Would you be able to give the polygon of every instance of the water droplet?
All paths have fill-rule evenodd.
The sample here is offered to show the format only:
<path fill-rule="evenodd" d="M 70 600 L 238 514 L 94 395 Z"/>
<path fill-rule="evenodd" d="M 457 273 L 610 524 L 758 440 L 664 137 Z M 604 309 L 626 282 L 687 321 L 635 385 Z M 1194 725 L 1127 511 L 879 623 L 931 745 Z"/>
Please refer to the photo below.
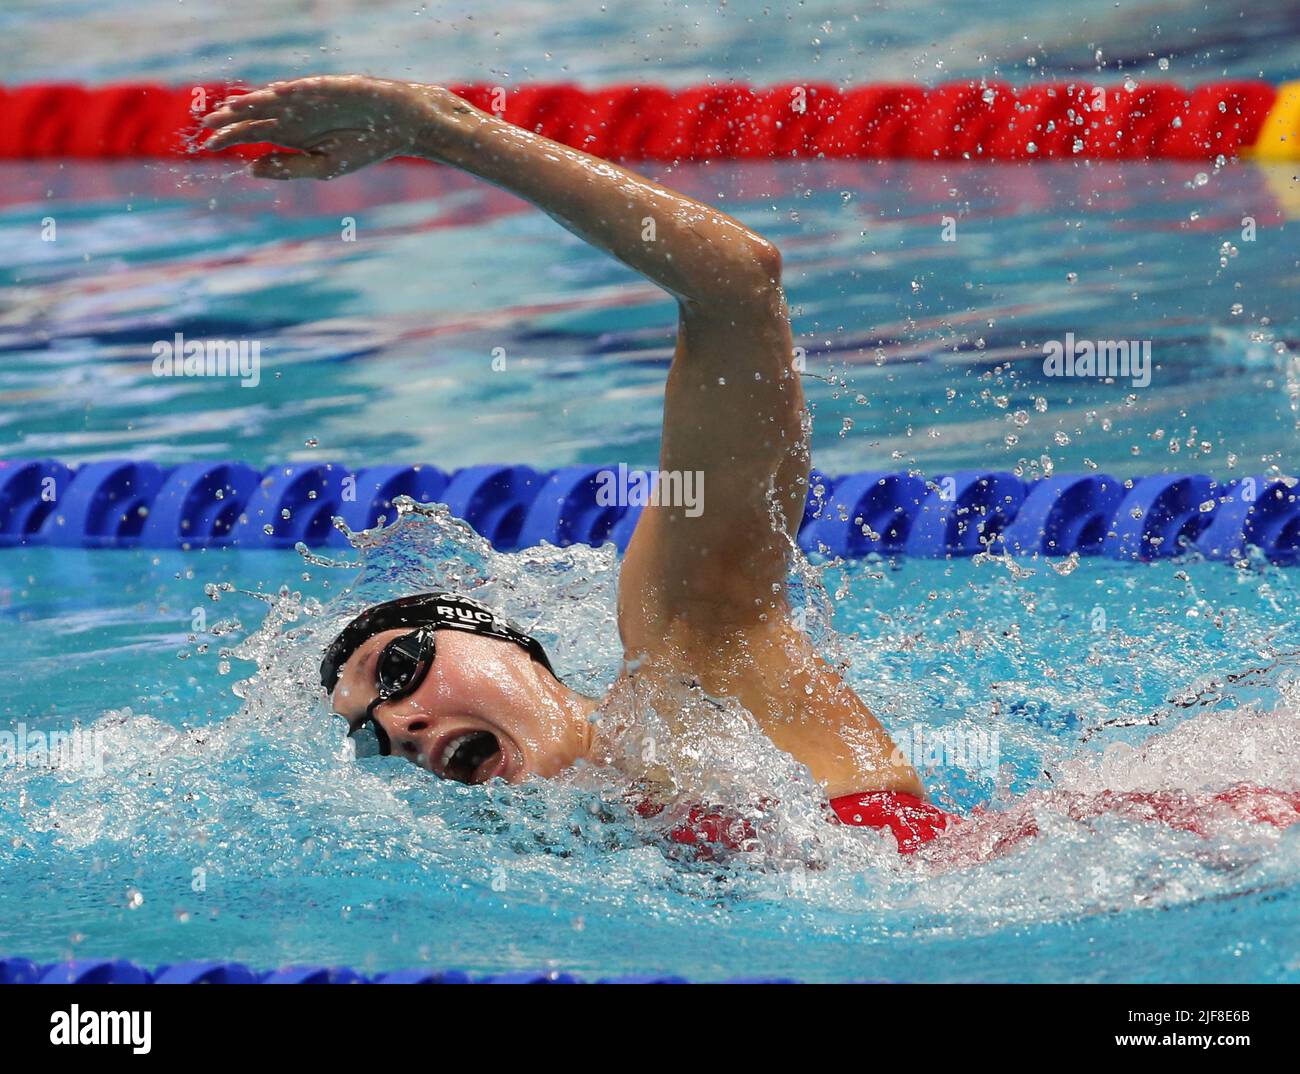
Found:
<path fill-rule="evenodd" d="M 1071 553 L 1062 560 L 1055 561 L 1049 560 L 1049 564 L 1058 575 L 1067 576 L 1075 571 L 1079 565 L 1080 561 L 1079 553 L 1076 551 Z"/>

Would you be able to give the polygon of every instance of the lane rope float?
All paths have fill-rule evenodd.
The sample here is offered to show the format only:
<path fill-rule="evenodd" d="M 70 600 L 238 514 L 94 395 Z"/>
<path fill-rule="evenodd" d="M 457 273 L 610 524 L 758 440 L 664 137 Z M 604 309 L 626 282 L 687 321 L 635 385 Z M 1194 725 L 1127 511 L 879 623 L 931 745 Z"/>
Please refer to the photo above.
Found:
<path fill-rule="evenodd" d="M 239 962 L 195 961 L 159 966 L 152 970 L 123 959 L 87 959 L 55 963 L 42 963 L 22 958 L 0 957 L 0 984 L 482 984 L 688 984 L 688 979 L 673 975 L 630 975 L 601 977 L 590 982 L 575 974 L 551 970 L 521 971 L 475 976 L 459 970 L 414 969 L 370 975 L 342 966 L 292 966 L 270 971 L 256 971 Z M 736 978 L 721 983 L 798 983 L 788 978 Z"/>
<path fill-rule="evenodd" d="M 607 159 L 657 161 L 830 158 L 1007 161 L 1056 160 L 1210 160 L 1244 157 L 1268 161 L 1300 159 L 1300 81 L 1275 85 L 1259 80 L 1225 80 L 1187 87 L 1165 82 L 1137 82 L 1130 78 L 1118 85 L 1073 81 L 1016 87 L 1001 81 L 971 80 L 931 86 L 903 83 L 839 87 L 825 82 L 785 83 L 762 88 L 738 84 L 670 88 L 621 83 L 591 90 L 569 83 L 505 86 L 481 83 L 452 84 L 448 87 L 474 105 L 520 127 Z M 88 87 L 66 82 L 0 88 L 0 159 L 106 159 L 183 157 L 195 153 L 199 118 L 226 97 L 249 89 L 237 83 L 213 82 L 174 87 L 137 82 Z M 251 146 L 224 151 L 221 156 L 257 157 L 269 147 Z"/>
<path fill-rule="evenodd" d="M 165 466 L 149 460 L 105 460 L 71 466 L 52 458 L 0 462 L 0 545 L 98 548 L 259 549 L 347 545 L 331 520 L 338 515 L 355 532 L 397 518 L 396 498 L 442 503 L 503 552 L 539 545 L 613 544 L 624 550 L 641 511 L 657 492 L 652 472 L 592 464 L 540 471 L 524 465 L 477 465 L 450 472 L 422 464 L 351 468 L 332 462 L 278 464 L 258 469 L 240 461 L 220 460 Z M 1007 471 L 965 470 L 925 477 L 903 472 L 868 471 L 838 476 L 813 471 L 798 542 L 805 551 L 849 558 L 868 556 L 963 557 L 986 551 L 1024 556 L 1097 555 L 1122 560 L 1151 560 L 1189 553 L 1232 562 L 1257 553 L 1280 565 L 1300 562 L 1300 498 L 1293 478 L 1259 475 L 1220 480 L 1201 474 L 1163 474 L 1121 479 L 1105 473 L 1063 474 L 1027 481 Z"/>

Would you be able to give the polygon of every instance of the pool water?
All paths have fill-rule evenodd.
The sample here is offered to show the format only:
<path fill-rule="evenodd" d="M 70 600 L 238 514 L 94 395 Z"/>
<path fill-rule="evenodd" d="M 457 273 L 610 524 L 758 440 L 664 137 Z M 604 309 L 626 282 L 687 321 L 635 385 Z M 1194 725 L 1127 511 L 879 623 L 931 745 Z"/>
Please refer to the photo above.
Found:
<path fill-rule="evenodd" d="M 1206 837 L 1122 818 L 1071 821 L 1067 797 L 1107 789 L 1214 791 L 1243 782 L 1300 788 L 1296 574 L 1264 563 L 926 560 L 799 564 L 796 591 L 825 647 L 899 740 L 933 742 L 952 731 L 991 749 L 976 766 L 919 758 L 936 800 L 949 809 L 1031 810 L 1043 833 L 1001 859 L 972 865 L 939 844 L 906 860 L 873 834 L 822 825 L 812 785 L 729 708 L 699 748 L 724 764 L 717 778 L 681 773 L 741 807 L 766 793 L 778 799 L 755 850 L 704 864 L 675 857 L 651 823 L 628 815 L 618 779 L 589 769 L 550 785 L 474 788 L 440 782 L 396 759 L 356 759 L 312 687 L 322 636 L 361 601 L 439 584 L 476 585 L 541 636 L 566 682 L 598 692 L 618 674 L 612 550 L 544 549 L 499 556 L 435 511 L 416 511 L 333 560 L 293 552 L 0 549 L 0 728 L 94 731 L 103 772 L 0 765 L 0 950 L 39 959 L 120 955 L 146 964 L 216 956 L 255 964 L 347 963 L 372 972 L 421 964 L 483 972 L 551 966 L 592 976 L 666 971 L 700 979 L 779 974 L 810 980 L 1300 980 L 1300 833 L 1215 818 Z M 653 465 L 675 318 L 669 299 L 513 197 L 438 168 L 394 165 L 318 187 L 256 184 L 227 164 L 0 164 L 0 456 L 12 458 L 387 462 Z M 1291 474 L 1299 412 L 1295 168 L 1205 164 L 989 166 L 778 162 L 652 168 L 655 178 L 720 206 L 778 243 L 814 421 L 814 460 L 823 471 L 1008 469 L 1030 478 L 1053 472 Z M 1142 77 L 1287 77 L 1297 59 L 1279 11 L 1244 20 L 1091 4 L 1088 35 L 1036 21 L 1023 48 L 1005 46 L 1011 4 L 954 13 L 939 44 L 913 6 L 877 5 L 872 44 L 829 4 L 811 4 L 795 25 L 673 8 L 689 31 L 646 30 L 626 15 L 556 17 L 554 56 L 519 58 L 541 14 L 496 3 L 425 17 L 420 63 L 476 78 L 698 81 L 721 70 L 760 83 L 813 72 L 859 81 L 870 54 L 873 77 L 1092 76 L 1094 45 Z M 232 71 L 189 13 L 160 3 L 134 36 L 114 43 L 88 19 L 0 37 L 8 78 L 210 78 Z M 411 68 L 406 7 L 338 4 L 355 29 L 330 43 L 292 14 L 253 4 L 215 44 L 244 46 L 249 79 L 309 70 Z M 1152 340 L 1151 386 L 1043 377 L 1042 343 L 1065 337 Z M 151 346 L 176 334 L 259 342 L 261 384 L 154 378 Z M 1166 22 L 1159 53 L 1123 49 L 1142 20 Z M 56 221 L 57 242 L 39 241 L 44 217 Z M 28 27 L 22 3 L 4 25 Z"/>
<path fill-rule="evenodd" d="M 438 781 L 400 759 L 355 758 L 311 688 L 319 637 L 352 602 L 399 590 L 492 579 L 486 593 L 537 632 L 571 685 L 596 692 L 617 672 L 612 551 L 580 548 L 497 555 L 444 518 L 417 513 L 370 542 L 360 577 L 353 563 L 301 559 L 294 553 L 235 554 L 10 552 L 0 562 L 19 653 L 8 701 L 32 728 L 94 727 L 102 737 L 103 771 L 4 770 L 0 946 L 42 957 L 120 954 L 148 963 L 220 955 L 253 963 L 342 962 L 375 971 L 422 963 L 485 972 L 552 966 L 591 975 L 668 971 L 703 979 L 770 973 L 814 980 L 1294 980 L 1299 833 L 1222 821 L 1205 837 L 1119 817 L 1076 823 L 1053 795 L 1109 789 L 1211 790 L 1243 782 L 1300 785 L 1294 667 L 1295 586 L 1286 570 L 1197 564 L 943 562 L 855 563 L 804 571 L 802 596 L 815 624 L 836 592 L 832 648 L 852 662 L 851 679 L 903 742 L 946 730 L 996 737 L 995 754 L 921 767 L 939 802 L 951 809 L 1007 808 L 1027 793 L 1044 834 L 1003 858 L 972 866 L 938 845 L 906 860 L 873 833 L 822 824 L 808 779 L 737 720 L 717 720 L 712 755 L 745 758 L 708 782 L 714 801 L 780 791 L 782 806 L 763 824 L 760 849 L 709 863 L 683 861 L 623 806 L 623 785 L 603 772 L 585 769 L 560 783 L 476 788 Z M 208 630 L 191 631 L 197 608 Z"/>
<path fill-rule="evenodd" d="M 581 462 L 655 462 L 662 388 L 677 323 L 668 296 L 511 196 L 441 168 L 395 165 L 318 187 L 255 183 L 228 166 L 157 164 L 71 169 L 58 165 L 0 165 L 3 315 L 0 321 L 0 445 L 12 457 L 292 460 L 434 463 L 447 468 L 493 460 L 550 467 Z M 1176 470 L 1231 476 L 1287 469 L 1297 421 L 1294 169 L 1180 164 L 1003 166 L 781 162 L 671 167 L 660 177 L 689 194 L 714 201 L 780 245 L 797 346 L 804 348 L 816 464 L 830 474 L 862 469 L 1019 468 L 1024 476 L 1099 468 L 1121 476 Z M 1043 342 L 1075 338 L 1151 340 L 1152 385 L 1042 376 Z M 261 383 L 154 377 L 152 345 L 176 334 L 260 343 Z M 53 214 L 58 242 L 36 242 L 40 219 Z M 955 242 L 943 241 L 944 218 L 955 220 Z M 1254 241 L 1242 239 L 1244 217 L 1254 222 Z"/>

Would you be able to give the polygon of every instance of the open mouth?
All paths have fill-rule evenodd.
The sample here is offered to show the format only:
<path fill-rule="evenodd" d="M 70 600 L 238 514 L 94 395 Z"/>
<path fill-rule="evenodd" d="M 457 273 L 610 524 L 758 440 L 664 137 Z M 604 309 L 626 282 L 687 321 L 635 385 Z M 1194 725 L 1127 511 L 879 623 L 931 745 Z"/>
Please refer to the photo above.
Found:
<path fill-rule="evenodd" d="M 487 731 L 471 731 L 454 737 L 442 747 L 432 766 L 435 772 L 442 777 L 470 784 L 483 783 L 504 771 L 504 755 L 496 736 Z"/>

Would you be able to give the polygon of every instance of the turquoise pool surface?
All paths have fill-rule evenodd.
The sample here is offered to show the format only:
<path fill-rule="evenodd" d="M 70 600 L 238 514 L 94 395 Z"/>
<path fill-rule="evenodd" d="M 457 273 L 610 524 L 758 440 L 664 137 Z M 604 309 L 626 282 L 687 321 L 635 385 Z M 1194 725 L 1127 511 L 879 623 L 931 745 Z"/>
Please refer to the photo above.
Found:
<path fill-rule="evenodd" d="M 999 860 L 970 865 L 938 843 L 929 855 L 904 860 L 872 834 L 816 821 L 813 789 L 738 723 L 718 722 L 715 755 L 746 758 L 722 777 L 722 795 L 780 790 L 783 807 L 763 824 L 761 849 L 706 866 L 679 860 L 622 806 L 620 783 L 591 770 L 556 784 L 470 788 L 437 780 L 399 759 L 356 759 L 311 689 L 318 648 L 313 601 L 354 582 L 355 567 L 302 562 L 294 553 L 223 554 L 10 550 L 0 561 L 7 643 L 7 717 L 50 732 L 77 724 L 97 734 L 103 770 L 3 769 L 0 946 L 41 958 L 123 954 L 145 963 L 221 955 L 256 965 L 341 962 L 372 971 L 422 964 L 484 972 L 555 967 L 591 975 L 669 971 L 702 980 L 757 974 L 816 980 L 1295 980 L 1300 831 L 1223 821 L 1204 837 L 1133 819 L 1071 820 L 1067 798 L 1107 789 L 1210 791 L 1244 782 L 1296 787 L 1295 584 L 1287 570 L 1170 563 L 1132 566 L 1085 558 L 1078 565 L 919 561 L 828 568 L 823 580 L 836 599 L 834 648 L 852 663 L 851 679 L 901 742 L 937 742 L 954 732 L 977 744 L 964 761 L 950 750 L 917 759 L 938 802 L 954 810 L 1028 808 L 1044 834 Z M 429 521 L 402 526 L 368 554 L 362 595 L 491 576 L 493 598 L 539 633 L 567 682 L 596 691 L 615 674 L 612 553 L 581 549 L 499 558 Z M 543 591 L 560 598 L 539 615 Z"/>
<path fill-rule="evenodd" d="M 311 684 L 322 633 L 359 597 L 491 579 L 488 592 L 541 636 L 567 680 L 597 691 L 618 673 L 610 549 L 495 554 L 434 512 L 416 512 L 354 553 L 0 550 L 0 728 L 93 733 L 101 770 L 0 766 L 0 951 L 40 959 L 118 955 L 146 964 L 218 957 L 254 964 L 346 963 L 371 972 L 423 964 L 482 972 L 553 967 L 591 975 L 666 971 L 700 979 L 772 974 L 811 980 L 1300 981 L 1300 832 L 1215 818 L 1206 837 L 1117 816 L 1072 820 L 1069 797 L 1125 789 L 1209 793 L 1245 782 L 1300 789 L 1297 574 L 1265 563 L 962 560 L 800 565 L 798 590 L 830 652 L 898 739 L 933 742 L 952 732 L 993 748 L 991 765 L 919 760 L 944 807 L 1032 813 L 1043 834 L 1000 859 L 972 865 L 941 847 L 904 860 L 871 834 L 821 825 L 809 782 L 729 711 L 710 749 L 748 762 L 723 769 L 724 796 L 781 790 L 757 851 L 708 864 L 681 860 L 624 808 L 617 780 L 587 769 L 555 784 L 474 788 L 440 782 L 397 759 L 355 759 Z M 395 164 L 325 186 L 258 185 L 229 164 L 0 164 L 0 458 L 389 462 L 653 465 L 676 311 L 666 296 L 513 197 L 442 169 Z M 1294 474 L 1299 406 L 1295 168 L 1205 164 L 990 166 L 775 162 L 650 168 L 652 177 L 720 206 L 778 243 L 814 423 L 814 460 L 823 471 L 1005 469 L 1030 477 L 1060 472 Z M 1004 4 L 969 9 L 881 4 L 868 13 L 815 2 L 784 22 L 723 7 L 555 14 L 549 5 L 325 4 L 329 31 L 284 5 L 226 4 L 227 23 L 190 3 L 123 6 L 65 5 L 50 17 L 23 1 L 0 13 L 0 57 L 7 80 L 249 77 L 356 68 L 416 78 L 692 82 L 721 74 L 750 81 L 968 77 L 1290 77 L 1300 57 L 1288 9 L 1252 4 L 1249 18 L 1162 5 L 1073 4 L 1078 23 Z M 176 334 L 259 342 L 260 384 L 155 378 L 151 346 Z M 1043 342 L 1078 337 L 1151 341 L 1151 385 L 1044 377 Z"/>

